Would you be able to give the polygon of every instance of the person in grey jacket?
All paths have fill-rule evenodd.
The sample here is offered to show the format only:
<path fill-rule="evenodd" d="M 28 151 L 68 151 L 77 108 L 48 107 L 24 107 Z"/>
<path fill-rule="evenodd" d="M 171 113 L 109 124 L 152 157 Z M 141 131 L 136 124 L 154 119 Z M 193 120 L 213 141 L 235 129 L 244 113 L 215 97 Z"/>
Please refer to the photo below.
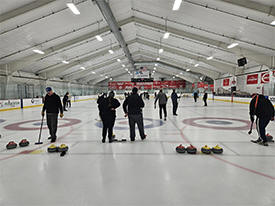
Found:
<path fill-rule="evenodd" d="M 154 106 L 156 109 L 156 102 L 159 101 L 159 111 L 160 119 L 162 119 L 162 109 L 164 112 L 164 119 L 166 122 L 167 114 L 166 106 L 167 102 L 167 98 L 166 94 L 161 91 L 163 90 L 160 90 L 160 91 L 156 97 L 155 100 Z"/>

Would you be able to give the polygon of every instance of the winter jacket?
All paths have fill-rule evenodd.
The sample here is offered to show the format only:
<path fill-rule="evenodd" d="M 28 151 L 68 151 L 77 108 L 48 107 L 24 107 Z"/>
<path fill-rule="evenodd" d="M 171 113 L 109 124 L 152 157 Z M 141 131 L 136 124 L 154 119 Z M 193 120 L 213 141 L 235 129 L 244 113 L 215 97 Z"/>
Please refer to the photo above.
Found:
<path fill-rule="evenodd" d="M 255 115 L 259 118 L 270 119 L 274 117 L 274 108 L 272 104 L 269 99 L 267 99 L 262 95 L 256 95 L 250 102 L 250 110 L 249 114 L 250 114 L 251 121 L 254 120 L 254 115 Z"/>
<path fill-rule="evenodd" d="M 123 107 L 124 113 L 127 113 L 131 115 L 132 114 L 140 114 L 142 113 L 142 109 L 144 106 L 144 102 L 141 97 L 137 94 L 131 94 L 130 96 L 126 98 L 123 104 Z"/>
<path fill-rule="evenodd" d="M 45 99 L 42 111 L 44 112 L 46 110 L 47 113 L 54 113 L 58 114 L 60 110 L 60 113 L 63 113 L 63 109 L 60 98 L 57 94 L 53 93 L 51 96 L 47 94 L 45 97 Z"/>
<path fill-rule="evenodd" d="M 166 94 L 162 93 L 164 92 L 159 92 L 155 100 L 155 105 L 158 100 L 159 102 L 159 104 L 162 105 L 167 103 L 167 98 Z"/>

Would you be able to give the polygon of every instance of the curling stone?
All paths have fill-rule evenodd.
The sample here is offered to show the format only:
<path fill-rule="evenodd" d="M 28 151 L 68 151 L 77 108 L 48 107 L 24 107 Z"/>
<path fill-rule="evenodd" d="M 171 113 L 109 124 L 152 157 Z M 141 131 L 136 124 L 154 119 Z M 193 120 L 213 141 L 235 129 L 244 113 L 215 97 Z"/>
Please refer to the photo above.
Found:
<path fill-rule="evenodd" d="M 188 146 L 186 150 L 188 154 L 196 154 L 197 152 L 196 146 L 195 148 L 194 146 L 190 144 L 190 146 Z"/>
<path fill-rule="evenodd" d="M 10 141 L 6 146 L 7 149 L 13 149 L 17 147 L 17 145 L 14 141 Z"/>
<path fill-rule="evenodd" d="M 58 152 L 67 152 L 68 150 L 68 146 L 64 144 L 62 144 L 57 148 L 58 150 Z"/>
<path fill-rule="evenodd" d="M 19 144 L 20 147 L 25 147 L 29 145 L 29 141 L 26 140 L 28 139 L 22 139 Z"/>
<path fill-rule="evenodd" d="M 268 133 L 266 134 L 267 142 L 274 142 L 273 136 L 272 136 Z"/>
<path fill-rule="evenodd" d="M 218 146 L 220 145 L 217 145 L 211 149 L 214 154 L 222 154 L 223 153 L 223 149 L 220 147 Z"/>
<path fill-rule="evenodd" d="M 211 154 L 211 148 L 206 145 L 201 148 L 201 152 L 205 154 Z"/>
<path fill-rule="evenodd" d="M 53 144 L 52 144 L 47 148 L 49 149 L 47 149 L 49 153 L 57 152 L 57 147 Z"/>
<path fill-rule="evenodd" d="M 184 146 L 183 147 L 181 143 L 180 145 L 176 147 L 176 152 L 181 153 L 185 153 L 186 150 Z"/>

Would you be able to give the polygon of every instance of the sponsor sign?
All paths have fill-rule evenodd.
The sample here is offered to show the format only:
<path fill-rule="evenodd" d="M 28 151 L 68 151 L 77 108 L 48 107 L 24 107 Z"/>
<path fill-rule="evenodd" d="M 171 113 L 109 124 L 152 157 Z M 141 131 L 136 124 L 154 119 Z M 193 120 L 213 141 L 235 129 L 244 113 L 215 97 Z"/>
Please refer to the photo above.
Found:
<path fill-rule="evenodd" d="M 247 75 L 247 85 L 256 84 L 258 84 L 258 74 L 249 74 L 251 75 Z"/>
<path fill-rule="evenodd" d="M 0 109 L 15 108 L 20 107 L 20 99 L 15 99 L 17 100 L 0 100 Z"/>
<path fill-rule="evenodd" d="M 261 73 L 261 82 L 262 84 L 269 83 L 270 77 L 270 76 L 269 72 L 263 72 L 265 73 Z"/>
<path fill-rule="evenodd" d="M 229 86 L 230 83 L 230 79 L 228 78 L 224 79 L 223 80 L 223 86 Z"/>

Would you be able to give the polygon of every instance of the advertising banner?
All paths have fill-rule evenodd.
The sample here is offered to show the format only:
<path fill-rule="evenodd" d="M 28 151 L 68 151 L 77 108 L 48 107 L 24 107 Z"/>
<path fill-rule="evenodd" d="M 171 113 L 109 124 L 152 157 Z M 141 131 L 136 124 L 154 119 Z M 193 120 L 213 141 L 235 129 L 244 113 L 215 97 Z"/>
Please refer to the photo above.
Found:
<path fill-rule="evenodd" d="M 229 86 L 230 84 L 230 79 L 228 78 L 224 79 L 223 80 L 223 86 Z"/>
<path fill-rule="evenodd" d="M 247 75 L 247 85 L 256 84 L 258 84 L 258 74 L 249 74 L 251 75 Z"/>
<path fill-rule="evenodd" d="M 269 83 L 270 77 L 269 79 L 270 75 L 269 72 L 263 72 L 265 73 L 261 73 L 261 82 L 262 84 Z"/>

